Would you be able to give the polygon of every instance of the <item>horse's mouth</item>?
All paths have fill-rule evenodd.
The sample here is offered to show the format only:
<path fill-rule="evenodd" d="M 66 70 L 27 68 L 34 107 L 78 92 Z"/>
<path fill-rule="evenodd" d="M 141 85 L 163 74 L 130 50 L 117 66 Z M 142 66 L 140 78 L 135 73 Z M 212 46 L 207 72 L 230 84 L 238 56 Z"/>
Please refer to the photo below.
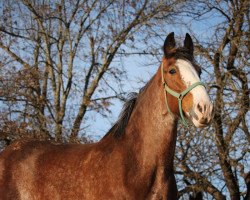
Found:
<path fill-rule="evenodd" d="M 210 125 L 211 121 L 211 120 L 207 118 L 203 118 L 199 119 L 198 115 L 192 110 L 188 111 L 190 112 L 184 112 L 184 115 L 187 120 L 196 127 L 199 128 L 203 128 L 209 125 Z"/>

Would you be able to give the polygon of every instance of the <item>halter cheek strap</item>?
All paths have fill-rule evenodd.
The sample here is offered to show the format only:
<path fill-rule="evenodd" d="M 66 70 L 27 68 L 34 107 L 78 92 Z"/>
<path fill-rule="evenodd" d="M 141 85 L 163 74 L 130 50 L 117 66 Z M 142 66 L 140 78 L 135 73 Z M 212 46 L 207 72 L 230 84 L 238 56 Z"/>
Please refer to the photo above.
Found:
<path fill-rule="evenodd" d="M 164 79 L 164 75 L 163 62 L 161 65 L 162 80 L 165 92 L 165 96 L 166 106 L 169 113 L 173 116 L 173 114 L 170 109 L 169 104 L 168 106 L 167 93 L 168 93 L 177 98 L 178 100 L 179 113 L 180 113 L 182 123 L 186 126 L 188 126 L 188 124 L 186 120 L 185 119 L 182 108 L 182 101 L 186 94 L 190 92 L 191 90 L 199 85 L 201 85 L 205 87 L 205 84 L 202 82 L 197 82 L 188 87 L 183 91 L 180 93 L 178 93 L 170 88 L 168 86 Z"/>

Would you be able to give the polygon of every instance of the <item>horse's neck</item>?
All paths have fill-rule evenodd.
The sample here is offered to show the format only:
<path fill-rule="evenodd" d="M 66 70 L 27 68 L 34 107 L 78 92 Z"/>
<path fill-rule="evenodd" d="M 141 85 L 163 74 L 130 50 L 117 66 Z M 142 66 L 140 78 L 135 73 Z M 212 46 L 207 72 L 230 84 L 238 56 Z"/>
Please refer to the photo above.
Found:
<path fill-rule="evenodd" d="M 176 141 L 177 123 L 177 119 L 172 117 L 167 111 L 164 96 L 164 91 L 162 86 L 161 77 L 160 71 L 158 71 L 145 90 L 138 98 L 136 107 L 135 107 L 125 131 L 124 140 L 125 145 L 128 145 L 128 150 L 133 151 L 136 156 L 136 162 L 140 163 L 140 166 L 149 168 L 152 167 L 156 167 L 160 165 L 167 167 L 171 171 L 173 167 L 173 163 Z"/>

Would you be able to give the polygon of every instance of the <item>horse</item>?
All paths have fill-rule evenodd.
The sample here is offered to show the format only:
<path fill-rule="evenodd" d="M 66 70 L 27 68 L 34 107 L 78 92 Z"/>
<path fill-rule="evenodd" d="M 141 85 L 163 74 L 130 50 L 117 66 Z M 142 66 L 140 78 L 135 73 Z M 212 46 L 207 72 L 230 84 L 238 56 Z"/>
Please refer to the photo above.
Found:
<path fill-rule="evenodd" d="M 195 62 L 193 53 L 194 48 L 191 36 L 187 32 L 183 46 L 177 47 L 173 31 L 167 36 L 163 46 L 163 56 L 161 64 L 155 74 L 146 85 L 142 88 L 138 94 L 132 94 L 126 102 L 118 120 L 102 139 L 96 143 L 86 144 L 56 144 L 46 141 L 17 141 L 7 147 L 0 155 L 0 200 L 7 200 L 41 200 L 78 199 L 95 200 L 99 199 L 110 200 L 157 200 L 176 200 L 178 195 L 173 165 L 177 134 L 177 126 L 179 118 L 185 124 L 192 124 L 196 127 L 202 128 L 209 125 L 212 117 L 213 106 L 204 85 L 200 80 L 201 67 Z"/>

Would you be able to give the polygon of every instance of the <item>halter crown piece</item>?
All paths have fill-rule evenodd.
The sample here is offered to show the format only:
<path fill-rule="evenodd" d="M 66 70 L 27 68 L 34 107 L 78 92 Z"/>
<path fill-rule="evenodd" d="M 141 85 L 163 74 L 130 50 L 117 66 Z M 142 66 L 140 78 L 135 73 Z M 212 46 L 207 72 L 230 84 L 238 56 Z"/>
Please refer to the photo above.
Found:
<path fill-rule="evenodd" d="M 181 121 L 183 125 L 188 126 L 188 124 L 184 116 L 182 108 L 182 101 L 186 94 L 190 92 L 191 90 L 199 85 L 201 85 L 205 87 L 205 84 L 202 82 L 197 82 L 188 87 L 183 91 L 180 93 L 177 92 L 169 88 L 166 82 L 165 83 L 164 74 L 163 63 L 162 61 L 161 68 L 162 78 L 162 82 L 164 87 L 165 93 L 165 99 L 168 112 L 173 116 L 173 114 L 170 109 L 169 104 L 168 106 L 167 93 L 168 93 L 177 98 L 178 100 L 178 105 L 181 118 Z"/>

